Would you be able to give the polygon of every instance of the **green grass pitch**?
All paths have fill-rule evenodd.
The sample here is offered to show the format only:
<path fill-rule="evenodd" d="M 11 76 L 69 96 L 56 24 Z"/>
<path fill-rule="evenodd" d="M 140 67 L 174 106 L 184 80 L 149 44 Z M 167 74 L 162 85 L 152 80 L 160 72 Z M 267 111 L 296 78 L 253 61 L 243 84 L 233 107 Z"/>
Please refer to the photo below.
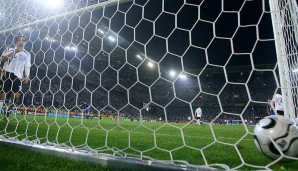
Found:
<path fill-rule="evenodd" d="M 272 161 L 259 152 L 254 143 L 252 134 L 254 127 L 250 126 L 245 127 L 243 126 L 209 125 L 210 124 L 200 125 L 177 123 L 160 123 L 138 122 L 111 120 L 106 119 L 100 120 L 96 119 L 90 120 L 74 118 L 58 118 L 39 116 L 35 116 L 11 115 L 9 122 L 0 121 L 0 135 L 7 137 L 13 137 L 22 140 L 37 141 L 42 144 L 47 142 L 74 147 L 80 149 L 91 149 L 103 153 L 118 156 L 134 157 L 146 160 L 152 159 L 159 160 L 167 160 L 178 164 L 184 161 L 192 165 L 205 165 L 224 164 L 232 168 L 238 167 L 241 170 L 256 170 L 261 168 L 255 166 L 264 166 L 269 165 Z M 298 167 L 298 161 L 287 163 L 277 163 L 269 167 L 274 170 L 279 170 L 282 168 L 288 170 L 296 170 Z M 53 156 L 45 156 L 43 160 L 47 161 L 47 157 Z M 0 119 L 4 116 L 0 114 Z"/>

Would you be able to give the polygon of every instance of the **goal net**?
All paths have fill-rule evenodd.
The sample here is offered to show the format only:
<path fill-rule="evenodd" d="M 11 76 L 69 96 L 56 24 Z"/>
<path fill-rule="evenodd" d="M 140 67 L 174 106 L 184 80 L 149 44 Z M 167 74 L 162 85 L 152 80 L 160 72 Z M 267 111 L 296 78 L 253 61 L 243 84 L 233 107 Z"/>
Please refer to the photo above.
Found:
<path fill-rule="evenodd" d="M 47 149 L 63 149 L 80 152 L 91 156 L 106 155 L 114 158 L 127 160 L 136 159 L 142 162 L 156 162 L 164 165 L 191 168 L 207 167 L 225 169 L 273 169 L 279 165 L 278 160 L 270 160 L 260 153 L 253 142 L 253 127 L 248 127 L 246 122 L 254 125 L 260 119 L 268 115 L 266 110 L 267 102 L 277 91 L 281 90 L 285 105 L 285 114 L 292 118 L 297 117 L 297 45 L 298 38 L 297 27 L 297 2 L 293 0 L 174 0 L 29 0 L 25 1 L 13 0 L 0 0 L 0 54 L 15 46 L 15 37 L 23 34 L 26 38 L 25 49 L 31 56 L 30 80 L 28 84 L 23 83 L 19 92 L 14 94 L 10 91 L 6 91 L 0 116 L 0 141 L 37 145 Z M 202 108 L 201 125 L 197 124 L 197 116 L 195 112 L 198 107 Z M 3 61 L 0 68 L 2 73 L 7 72 Z M 225 123 L 237 123 L 237 128 Z M 10 60 L 21 56 L 16 54 Z"/>

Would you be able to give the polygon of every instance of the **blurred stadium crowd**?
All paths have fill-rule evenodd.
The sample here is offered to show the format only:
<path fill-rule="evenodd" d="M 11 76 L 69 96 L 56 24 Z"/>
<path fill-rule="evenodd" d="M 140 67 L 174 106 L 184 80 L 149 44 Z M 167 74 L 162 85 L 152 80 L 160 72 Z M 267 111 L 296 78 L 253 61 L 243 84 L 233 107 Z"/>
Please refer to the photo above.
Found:
<path fill-rule="evenodd" d="M 108 116 L 128 118 L 134 120 L 160 120 L 170 122 L 188 122 L 188 117 L 195 118 L 194 113 L 196 107 L 201 107 L 203 111 L 203 121 L 207 122 L 224 123 L 233 120 L 241 120 L 240 115 L 246 120 L 255 122 L 259 118 L 261 118 L 267 115 L 266 106 L 267 99 L 271 97 L 276 88 L 275 80 L 271 72 L 258 72 L 239 74 L 234 74 L 232 78 L 235 80 L 248 80 L 241 82 L 229 82 L 225 79 L 219 79 L 223 73 L 217 73 L 209 74 L 207 80 L 203 76 L 195 77 L 191 75 L 183 79 L 178 77 L 175 81 L 170 81 L 163 78 L 155 78 L 158 80 L 153 84 L 149 84 L 136 81 L 134 85 L 130 87 L 123 86 L 120 82 L 125 82 L 125 77 L 118 77 L 106 79 L 103 77 L 104 73 L 95 74 L 91 77 L 79 68 L 72 65 L 65 65 L 61 72 L 55 72 L 49 65 L 47 70 L 43 67 L 32 67 L 32 78 L 30 84 L 23 87 L 22 91 L 23 97 L 19 104 L 25 107 L 53 109 L 71 111 L 82 111 L 81 105 L 85 102 L 90 104 L 90 113 L 107 115 Z M 130 75 L 129 70 L 118 71 L 118 75 Z M 148 106 L 148 110 L 145 110 L 144 103 Z M 242 78 L 247 76 L 250 79 Z M 73 72 L 77 74 L 70 75 Z"/>

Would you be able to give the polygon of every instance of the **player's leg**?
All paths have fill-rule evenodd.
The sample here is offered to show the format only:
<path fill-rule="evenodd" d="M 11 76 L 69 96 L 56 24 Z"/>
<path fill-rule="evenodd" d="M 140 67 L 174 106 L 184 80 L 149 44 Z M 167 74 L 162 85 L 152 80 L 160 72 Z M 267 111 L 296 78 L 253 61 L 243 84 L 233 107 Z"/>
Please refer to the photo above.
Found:
<path fill-rule="evenodd" d="M 20 93 L 18 92 L 14 92 L 18 90 L 14 90 L 14 91 L 10 93 L 9 100 L 8 105 L 9 103 L 8 107 L 9 105 L 8 110 L 10 110 L 8 111 L 13 110 L 14 107 L 20 96 Z"/>
<path fill-rule="evenodd" d="M 12 92 L 10 92 L 9 100 L 8 104 L 8 108 L 6 117 L 8 118 L 9 117 L 9 113 L 8 111 L 12 111 L 15 105 L 15 102 L 19 99 L 20 95 L 19 91 L 20 91 L 21 84 L 21 80 L 16 77 L 15 75 L 11 75 L 12 80 L 13 79 L 11 87 L 12 87 Z"/>
<path fill-rule="evenodd" d="M 5 92 L 4 89 L 5 85 L 6 77 L 2 75 L 1 80 L 1 82 L 0 86 L 1 84 L 0 97 L 0 113 L 3 113 L 4 115 L 4 111 L 2 110 L 3 108 L 5 96 Z"/>
<path fill-rule="evenodd" d="M 83 115 L 84 115 L 86 119 L 90 119 L 89 118 L 88 114 L 86 110 L 83 111 Z"/>
<path fill-rule="evenodd" d="M 2 109 L 4 104 L 5 94 L 3 89 L 4 84 L 3 82 L 2 86 L 3 85 L 1 88 L 0 95 L 0 113 L 2 113 Z M 3 113 L 4 113 L 4 112 L 3 111 Z"/>
<path fill-rule="evenodd" d="M 87 115 L 88 113 L 88 120 L 91 120 L 91 117 L 89 109 Z"/>
<path fill-rule="evenodd" d="M 197 123 L 196 124 L 200 125 L 200 117 L 197 117 Z"/>
<path fill-rule="evenodd" d="M 1 105 L 0 107 L 4 114 L 4 120 L 7 121 L 9 116 L 8 110 L 6 105 L 6 109 L 4 112 L 3 108 L 5 101 L 8 96 L 6 96 L 10 93 L 8 92 L 11 92 L 12 86 L 12 79 L 10 77 L 10 73 L 6 72 L 6 75 L 1 79 L 4 81 L 2 90 L 0 94 L 0 105 Z"/>
<path fill-rule="evenodd" d="M 3 75 L 3 71 L 1 74 L 0 85 L 0 113 L 4 113 L 2 110 L 4 102 L 4 95 L 5 97 L 4 93 L 4 89 L 3 91 L 5 78 Z"/>
<path fill-rule="evenodd" d="M 0 113 L 4 113 L 2 114 L 6 113 L 2 110 L 3 108 L 4 103 L 5 93 L 4 92 L 0 92 Z"/>

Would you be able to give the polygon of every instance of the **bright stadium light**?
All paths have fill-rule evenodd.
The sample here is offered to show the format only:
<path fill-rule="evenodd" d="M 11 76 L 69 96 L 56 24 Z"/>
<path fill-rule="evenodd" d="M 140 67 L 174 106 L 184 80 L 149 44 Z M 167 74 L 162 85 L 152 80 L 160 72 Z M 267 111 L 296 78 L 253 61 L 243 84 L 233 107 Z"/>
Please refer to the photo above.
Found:
<path fill-rule="evenodd" d="M 4 17 L 5 15 L 5 13 L 4 12 L 0 12 L 0 17 Z"/>
<path fill-rule="evenodd" d="M 55 9 L 59 8 L 63 6 L 63 0 L 40 0 L 43 5 L 48 8 Z"/>
<path fill-rule="evenodd" d="M 20 31 L 27 32 L 31 32 L 35 30 L 31 27 L 26 27 L 28 28 L 24 28 Z"/>
<path fill-rule="evenodd" d="M 149 68 L 153 68 L 154 66 L 154 64 L 153 63 L 149 61 L 147 65 L 148 65 Z"/>
<path fill-rule="evenodd" d="M 139 55 L 137 53 L 136 57 L 141 60 L 143 60 L 143 58 Z"/>
<path fill-rule="evenodd" d="M 176 72 L 172 70 L 169 72 L 169 74 L 171 77 L 175 77 L 176 76 Z"/>
<path fill-rule="evenodd" d="M 22 29 L 25 31 L 29 31 L 33 29 L 29 27 Z"/>
<path fill-rule="evenodd" d="M 108 38 L 111 42 L 115 42 L 117 40 L 112 36 L 108 36 Z"/>
<path fill-rule="evenodd" d="M 45 37 L 46 40 L 50 42 L 57 42 L 57 40 L 51 38 L 47 36 L 48 37 Z"/>
<path fill-rule="evenodd" d="M 66 46 L 65 49 L 69 51 L 75 51 L 73 52 L 78 51 L 77 47 L 73 46 L 72 46 Z"/>
<path fill-rule="evenodd" d="M 71 50 L 73 51 L 77 51 L 77 47 L 72 47 Z"/>
<path fill-rule="evenodd" d="M 188 78 L 187 77 L 185 74 L 181 74 L 180 73 L 179 78 L 184 79 Z"/>
<path fill-rule="evenodd" d="M 100 29 L 98 29 L 98 32 L 102 34 L 104 34 L 104 31 Z"/>

